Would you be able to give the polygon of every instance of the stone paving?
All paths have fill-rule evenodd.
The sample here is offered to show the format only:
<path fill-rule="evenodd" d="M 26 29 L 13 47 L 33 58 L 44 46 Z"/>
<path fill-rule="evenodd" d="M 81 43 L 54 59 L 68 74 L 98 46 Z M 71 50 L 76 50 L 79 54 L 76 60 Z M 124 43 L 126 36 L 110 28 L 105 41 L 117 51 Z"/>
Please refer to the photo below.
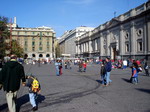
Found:
<path fill-rule="evenodd" d="M 73 65 L 71 70 L 63 68 L 63 72 L 62 76 L 55 76 L 55 67 L 53 63 L 49 65 L 41 65 L 39 68 L 38 65 L 24 65 L 25 71 L 27 73 L 32 73 L 39 79 L 42 88 L 41 92 L 38 97 L 38 108 L 39 108 L 37 112 L 150 112 L 150 77 L 145 76 L 143 72 L 139 74 L 139 83 L 136 85 L 131 84 L 129 81 L 131 75 L 131 71 L 130 67 L 125 70 L 117 69 L 113 69 L 111 73 L 111 77 L 112 81 L 111 85 L 107 87 L 103 87 L 100 83 L 100 74 L 99 76 L 100 69 L 99 65 L 91 65 L 87 66 L 87 71 L 82 73 L 78 72 L 78 67 Z M 18 93 L 17 105 L 19 112 L 31 112 L 31 106 L 29 102 L 28 95 L 28 88 L 24 87 L 21 87 Z M 6 112 L 8 111 L 4 92 L 1 89 L 0 94 L 0 112 Z"/>

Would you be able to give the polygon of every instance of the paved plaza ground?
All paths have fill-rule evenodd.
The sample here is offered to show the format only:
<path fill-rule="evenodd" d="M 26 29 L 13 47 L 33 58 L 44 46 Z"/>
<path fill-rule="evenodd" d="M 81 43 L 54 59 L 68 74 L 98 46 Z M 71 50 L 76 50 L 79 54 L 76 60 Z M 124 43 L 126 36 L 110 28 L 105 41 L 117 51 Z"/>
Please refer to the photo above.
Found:
<path fill-rule="evenodd" d="M 44 65 L 39 66 L 37 65 L 32 65 L 24 65 L 25 71 L 27 73 L 32 73 L 39 79 L 42 88 L 41 92 L 38 97 L 38 108 L 39 108 L 37 112 L 150 112 L 150 77 L 145 76 L 143 72 L 139 74 L 139 83 L 136 85 L 131 84 L 129 81 L 131 74 L 131 69 L 129 68 L 125 70 L 117 69 L 113 69 L 111 73 L 111 77 L 112 81 L 111 85 L 107 87 L 103 87 L 100 83 L 100 69 L 99 65 L 95 65 L 95 64 L 87 66 L 87 71 L 82 73 L 78 72 L 78 67 L 73 65 L 71 70 L 63 68 L 63 72 L 62 76 L 55 76 L 55 68 L 54 64 Z M 18 96 L 17 105 L 19 112 L 31 112 L 31 106 L 29 102 L 28 93 L 28 87 L 21 87 L 19 91 Z M 0 112 L 6 112 L 8 111 L 4 92 L 1 89 L 0 94 Z"/>

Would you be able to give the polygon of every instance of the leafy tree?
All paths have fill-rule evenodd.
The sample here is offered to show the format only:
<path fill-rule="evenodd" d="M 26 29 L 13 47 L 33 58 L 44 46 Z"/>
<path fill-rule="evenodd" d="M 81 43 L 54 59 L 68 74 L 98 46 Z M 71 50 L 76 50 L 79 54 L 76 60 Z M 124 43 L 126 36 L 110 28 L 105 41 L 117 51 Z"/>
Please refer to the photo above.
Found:
<path fill-rule="evenodd" d="M 18 57 L 22 57 L 24 55 L 24 51 L 23 48 L 21 48 L 19 44 L 16 40 L 12 40 L 12 45 L 11 52 L 12 54 L 16 54 Z"/>
<path fill-rule="evenodd" d="M 60 47 L 58 43 L 57 44 L 55 47 L 56 58 L 60 57 L 61 56 L 60 53 Z"/>
<path fill-rule="evenodd" d="M 7 27 L 8 19 L 9 18 L 3 17 L 0 16 L 0 58 L 3 58 L 6 54 L 6 50 L 10 49 L 9 48 L 9 44 L 7 43 L 6 42 L 6 38 L 7 40 L 10 36 L 10 34 Z"/>

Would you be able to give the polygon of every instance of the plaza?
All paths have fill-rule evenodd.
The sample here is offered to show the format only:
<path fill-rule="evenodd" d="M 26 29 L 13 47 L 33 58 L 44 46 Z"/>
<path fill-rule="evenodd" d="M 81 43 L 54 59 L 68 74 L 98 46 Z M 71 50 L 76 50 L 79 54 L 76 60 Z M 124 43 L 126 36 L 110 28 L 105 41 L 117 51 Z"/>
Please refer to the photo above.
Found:
<path fill-rule="evenodd" d="M 38 112 L 149 112 L 150 108 L 149 103 L 150 105 L 150 77 L 145 76 L 143 72 L 139 74 L 139 83 L 136 85 L 130 83 L 129 81 L 131 74 L 131 69 L 127 68 L 126 70 L 118 69 L 113 69 L 111 72 L 111 77 L 112 81 L 111 85 L 107 87 L 103 87 L 100 83 L 100 65 L 96 64 L 88 65 L 86 72 L 78 72 L 78 66 L 74 65 L 73 64 L 72 69 L 65 69 L 63 66 L 63 74 L 60 76 L 56 76 L 55 71 L 55 67 L 53 63 L 51 64 L 44 64 L 39 67 L 38 64 L 34 65 L 29 64 L 24 66 L 25 70 L 25 73 L 33 73 L 39 80 L 41 84 L 41 92 L 38 97 Z M 28 87 L 21 87 L 19 91 L 18 96 L 17 105 L 19 112 L 30 112 L 32 107 L 29 102 L 28 93 Z M 4 92 L 1 89 L 0 94 L 1 99 L 0 102 L 0 112 L 7 112 L 8 110 Z"/>

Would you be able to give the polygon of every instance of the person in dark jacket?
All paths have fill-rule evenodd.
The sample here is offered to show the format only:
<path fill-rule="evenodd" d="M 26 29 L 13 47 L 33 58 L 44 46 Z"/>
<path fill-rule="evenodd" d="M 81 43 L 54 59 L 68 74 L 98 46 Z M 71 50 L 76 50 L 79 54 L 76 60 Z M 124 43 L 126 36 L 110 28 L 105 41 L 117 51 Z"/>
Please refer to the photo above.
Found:
<path fill-rule="evenodd" d="M 11 60 L 5 63 L 5 64 L 2 68 L 1 72 L 0 73 L 0 82 L 3 86 L 4 91 L 6 91 L 6 97 L 8 105 L 9 111 L 10 112 L 16 112 L 16 107 L 17 91 L 19 90 L 20 86 L 21 79 L 22 81 L 23 86 L 25 83 L 25 75 L 23 66 L 16 61 L 17 58 L 16 55 L 11 55 Z"/>
<path fill-rule="evenodd" d="M 38 110 L 38 107 L 36 101 L 37 93 L 39 93 L 41 89 L 40 84 L 37 78 L 31 74 L 27 75 L 26 74 L 27 84 L 26 82 L 25 86 L 29 87 L 29 96 L 30 102 L 32 106 L 32 110 L 34 111 Z M 33 81 L 35 78 L 38 82 L 38 90 L 37 91 L 33 91 L 32 88 Z"/>
<path fill-rule="evenodd" d="M 101 68 L 100 72 L 101 76 L 102 85 L 105 85 L 106 83 L 106 71 L 105 64 L 105 60 L 103 60 L 101 64 Z"/>
<path fill-rule="evenodd" d="M 106 60 L 106 66 L 105 64 L 106 72 L 106 86 L 107 86 L 113 81 L 111 80 L 110 79 L 110 72 L 112 69 L 112 65 L 109 57 L 107 57 Z"/>

